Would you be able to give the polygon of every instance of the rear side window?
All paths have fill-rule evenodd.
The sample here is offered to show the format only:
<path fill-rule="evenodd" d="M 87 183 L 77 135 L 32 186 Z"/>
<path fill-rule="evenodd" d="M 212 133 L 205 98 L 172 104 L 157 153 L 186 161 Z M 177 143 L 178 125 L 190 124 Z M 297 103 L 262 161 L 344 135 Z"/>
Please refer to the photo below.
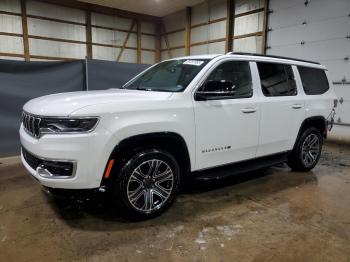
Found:
<path fill-rule="evenodd" d="M 329 83 L 326 74 L 324 70 L 320 69 L 305 67 L 298 66 L 298 69 L 301 79 L 304 90 L 307 95 L 319 95 L 324 93 L 328 91 L 329 89 Z"/>
<path fill-rule="evenodd" d="M 260 77 L 261 83 L 261 87 L 264 95 L 269 97 L 278 96 L 292 96 L 297 94 L 296 84 L 295 81 L 294 76 L 291 65 L 287 65 L 283 64 L 273 63 L 257 62 L 258 69 Z"/>

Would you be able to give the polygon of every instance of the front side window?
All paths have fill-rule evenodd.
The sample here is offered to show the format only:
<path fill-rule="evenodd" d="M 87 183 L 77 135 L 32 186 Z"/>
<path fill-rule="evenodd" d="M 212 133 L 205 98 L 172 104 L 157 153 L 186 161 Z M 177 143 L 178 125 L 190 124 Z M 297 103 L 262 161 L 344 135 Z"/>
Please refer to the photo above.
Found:
<path fill-rule="evenodd" d="M 294 76 L 291 65 L 282 64 L 274 63 L 261 62 L 257 62 L 257 65 L 260 77 L 261 83 L 261 87 L 264 95 L 269 97 L 278 96 L 290 96 L 297 95 L 297 90 L 295 81 Z"/>
<path fill-rule="evenodd" d="M 141 75 L 130 82 L 123 86 L 123 88 L 128 89 L 142 90 L 151 91 L 174 92 L 180 92 L 184 90 L 189 84 L 193 79 L 210 60 L 208 59 L 180 59 L 178 60 L 173 60 L 161 62 L 150 69 L 141 74 Z"/>
<path fill-rule="evenodd" d="M 252 85 L 252 81 L 249 62 L 245 61 L 228 61 L 221 64 L 216 68 L 214 69 L 206 80 L 203 86 L 199 91 L 202 92 L 219 92 L 217 93 L 230 91 L 229 95 L 224 98 L 245 98 L 252 97 L 253 93 Z"/>
<path fill-rule="evenodd" d="M 324 93 L 328 91 L 329 89 L 329 84 L 325 71 L 321 69 L 320 69 L 298 66 L 298 69 L 301 79 L 304 90 L 307 95 L 319 95 Z"/>

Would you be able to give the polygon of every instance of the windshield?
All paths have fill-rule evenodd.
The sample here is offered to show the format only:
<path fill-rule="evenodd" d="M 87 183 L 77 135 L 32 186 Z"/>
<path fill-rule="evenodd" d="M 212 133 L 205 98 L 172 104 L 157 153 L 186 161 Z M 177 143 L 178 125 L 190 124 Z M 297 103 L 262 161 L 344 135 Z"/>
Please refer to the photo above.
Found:
<path fill-rule="evenodd" d="M 180 92 L 184 90 L 189 84 L 193 79 L 210 60 L 208 59 L 181 59 L 179 60 L 173 60 L 161 62 L 150 69 L 146 71 L 136 78 L 130 82 L 124 85 L 123 88 L 127 89 L 131 89 L 152 91 L 175 92 Z"/>

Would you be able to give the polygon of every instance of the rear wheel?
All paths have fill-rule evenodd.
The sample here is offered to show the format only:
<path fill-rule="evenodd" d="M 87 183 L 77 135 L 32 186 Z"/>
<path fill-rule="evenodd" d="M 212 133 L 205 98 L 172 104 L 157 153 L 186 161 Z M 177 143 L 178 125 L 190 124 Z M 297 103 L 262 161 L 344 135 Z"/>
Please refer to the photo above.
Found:
<path fill-rule="evenodd" d="M 298 171 L 308 171 L 315 167 L 319 160 L 321 153 L 323 141 L 323 138 L 320 131 L 313 127 L 311 127 L 304 130 L 302 134 L 299 138 L 295 146 L 295 147 L 290 155 L 288 160 L 288 164 L 293 170 Z"/>
<path fill-rule="evenodd" d="M 117 189 L 114 196 L 121 206 L 125 215 L 129 218 L 138 220 L 145 219 L 159 215 L 167 209 L 172 203 L 179 189 L 180 177 L 179 165 L 174 157 L 170 154 L 161 150 L 154 149 L 150 150 L 145 150 L 135 154 L 125 165 L 120 172 L 120 178 L 117 182 Z"/>

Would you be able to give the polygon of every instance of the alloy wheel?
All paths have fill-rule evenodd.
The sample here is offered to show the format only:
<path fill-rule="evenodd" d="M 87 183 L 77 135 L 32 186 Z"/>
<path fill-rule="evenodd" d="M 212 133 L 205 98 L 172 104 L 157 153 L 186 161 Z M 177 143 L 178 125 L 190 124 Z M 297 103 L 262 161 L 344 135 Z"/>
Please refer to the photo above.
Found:
<path fill-rule="evenodd" d="M 312 166 L 318 159 L 320 152 L 320 141 L 319 137 L 315 134 L 311 133 L 305 139 L 302 145 L 302 160 L 305 166 L 308 167 Z"/>
<path fill-rule="evenodd" d="M 134 169 L 127 183 L 127 196 L 130 203 L 137 210 L 142 212 L 149 213 L 162 207 L 164 203 L 168 200 L 173 190 L 174 184 L 174 175 L 173 171 L 167 163 L 158 159 L 152 159 L 141 163 L 141 164 Z"/>

